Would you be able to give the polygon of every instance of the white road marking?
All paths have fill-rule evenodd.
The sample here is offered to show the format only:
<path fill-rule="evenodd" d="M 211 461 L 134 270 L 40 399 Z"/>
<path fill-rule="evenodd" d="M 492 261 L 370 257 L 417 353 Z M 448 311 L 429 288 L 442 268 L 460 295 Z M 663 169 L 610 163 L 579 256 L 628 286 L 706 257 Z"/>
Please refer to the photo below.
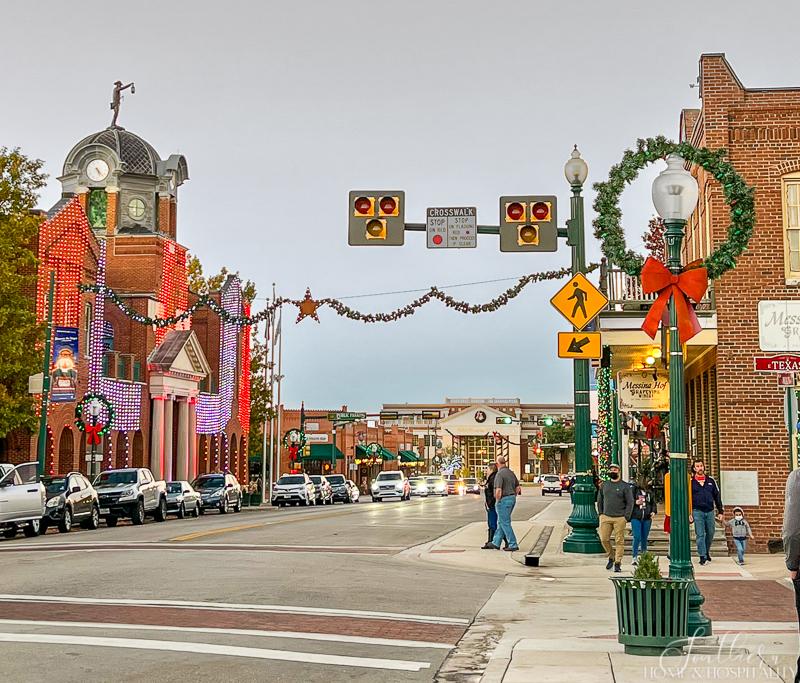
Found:
<path fill-rule="evenodd" d="M 52 602 L 74 604 L 97 604 L 143 606 L 148 607 L 171 607 L 185 609 L 198 609 L 261 612 L 293 614 L 324 615 L 370 619 L 384 619 L 423 623 L 462 625 L 468 625 L 471 621 L 461 618 L 432 616 L 370 611 L 279 605 L 230 603 L 172 600 L 148 600 L 113 598 L 97 598 L 31 595 L 0 594 L 0 601 L 27 602 Z"/>
<path fill-rule="evenodd" d="M 358 657 L 246 647 L 221 645 L 205 643 L 127 638 L 112 638 L 69 635 L 0 632 L 0 642 L 51 644 L 59 644 L 75 646 L 102 647 L 180 652 L 186 652 L 204 655 L 216 655 L 328 665 L 404 671 L 417 671 L 430 667 L 429 663 L 425 662 Z"/>
<path fill-rule="evenodd" d="M 147 624 L 128 624 L 64 621 L 49 621 L 14 619 L 0 619 L 0 624 L 81 628 L 94 628 L 106 630 L 127 630 L 162 631 L 262 637 L 350 643 L 367 645 L 449 650 L 454 648 L 455 644 L 422 641 L 353 636 L 336 634 L 257 630 L 249 629 L 228 629 L 222 628 L 163 626 Z"/>

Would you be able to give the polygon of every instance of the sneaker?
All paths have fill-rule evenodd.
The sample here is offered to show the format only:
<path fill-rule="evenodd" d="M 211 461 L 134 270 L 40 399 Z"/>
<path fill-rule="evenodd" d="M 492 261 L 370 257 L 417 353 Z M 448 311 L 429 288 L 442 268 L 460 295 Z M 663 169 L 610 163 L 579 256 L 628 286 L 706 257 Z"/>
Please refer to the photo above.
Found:
<path fill-rule="evenodd" d="M 744 564 L 745 564 L 743 560 L 739 560 L 741 561 L 738 561 L 738 563 L 740 566 L 744 566 Z"/>
<path fill-rule="evenodd" d="M 606 565 L 606 569 L 609 570 L 611 570 L 614 564 L 613 559 L 609 559 Z"/>
<path fill-rule="evenodd" d="M 633 557 L 632 564 L 633 566 L 637 566 L 640 558 L 636 557 L 634 559 Z"/>
<path fill-rule="evenodd" d="M 515 551 L 519 551 L 519 547 L 518 546 L 510 547 L 512 546 L 507 546 L 503 548 L 504 551 L 515 552 Z"/>
<path fill-rule="evenodd" d="M 706 564 L 707 559 L 705 556 L 701 556 L 700 559 L 700 564 L 701 566 Z"/>
<path fill-rule="evenodd" d="M 619 563 L 614 563 L 614 572 L 617 573 L 621 573 L 621 564 Z"/>
<path fill-rule="evenodd" d="M 711 558 L 710 555 L 706 555 L 706 562 L 711 562 Z"/>
<path fill-rule="evenodd" d="M 499 548 L 491 543 L 487 543 L 480 548 L 482 549 L 488 549 L 499 550 Z"/>

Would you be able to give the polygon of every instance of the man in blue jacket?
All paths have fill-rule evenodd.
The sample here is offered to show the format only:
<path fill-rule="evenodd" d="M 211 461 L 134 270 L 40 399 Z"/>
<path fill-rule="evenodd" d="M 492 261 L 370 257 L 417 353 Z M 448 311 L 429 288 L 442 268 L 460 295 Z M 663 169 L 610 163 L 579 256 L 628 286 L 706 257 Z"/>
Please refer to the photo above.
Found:
<path fill-rule="evenodd" d="M 701 565 L 711 561 L 710 550 L 715 534 L 715 509 L 716 511 L 716 519 L 722 521 L 724 512 L 719 488 L 716 482 L 712 477 L 705 474 L 704 462 L 700 459 L 693 461 L 691 487 L 692 515 L 695 527 L 697 549 Z"/>

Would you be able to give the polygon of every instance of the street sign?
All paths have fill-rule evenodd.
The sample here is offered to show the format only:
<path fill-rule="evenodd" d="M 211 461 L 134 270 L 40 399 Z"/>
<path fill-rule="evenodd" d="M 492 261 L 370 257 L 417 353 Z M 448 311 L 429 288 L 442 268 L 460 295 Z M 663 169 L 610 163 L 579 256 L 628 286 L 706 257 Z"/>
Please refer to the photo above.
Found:
<path fill-rule="evenodd" d="M 601 333 L 597 332 L 558 332 L 558 357 L 563 358 L 586 359 L 600 358 L 602 354 Z"/>
<path fill-rule="evenodd" d="M 423 410 L 421 414 L 422 419 L 432 420 L 436 420 L 440 419 L 441 415 L 441 410 Z"/>
<path fill-rule="evenodd" d="M 800 355 L 792 354 L 780 354 L 782 355 L 762 356 L 758 356 L 754 357 L 754 370 L 758 372 L 774 372 L 779 373 L 796 372 L 800 372 Z"/>
<path fill-rule="evenodd" d="M 364 420 L 366 419 L 366 412 L 330 412 L 327 416 L 328 421 L 333 422 L 352 422 Z"/>
<path fill-rule="evenodd" d="M 395 420 L 399 420 L 399 413 L 396 411 L 381 411 L 379 417 L 381 421 Z"/>
<path fill-rule="evenodd" d="M 426 214 L 427 248 L 477 248 L 477 207 L 429 207 Z"/>
<path fill-rule="evenodd" d="M 608 303 L 606 296 L 581 273 L 577 273 L 551 300 L 551 304 L 578 330 L 583 330 L 599 313 Z"/>
<path fill-rule="evenodd" d="M 797 377 L 795 373 L 790 372 L 786 373 L 779 373 L 777 376 L 777 383 L 779 387 L 791 387 L 796 386 L 797 382 Z"/>

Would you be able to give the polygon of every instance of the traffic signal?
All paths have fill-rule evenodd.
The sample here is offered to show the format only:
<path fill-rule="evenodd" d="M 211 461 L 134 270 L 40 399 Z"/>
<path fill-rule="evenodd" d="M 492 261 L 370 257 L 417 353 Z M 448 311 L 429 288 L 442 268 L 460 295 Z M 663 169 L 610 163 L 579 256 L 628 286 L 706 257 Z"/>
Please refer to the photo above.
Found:
<path fill-rule="evenodd" d="M 496 424 L 511 424 L 512 422 L 512 417 L 508 416 L 503 416 L 505 417 L 496 417 Z"/>
<path fill-rule="evenodd" d="M 441 411 L 437 410 L 423 410 L 421 414 L 422 419 L 431 420 L 436 420 L 440 419 Z"/>
<path fill-rule="evenodd" d="M 368 191 L 350 191 L 349 199 L 348 243 L 352 246 L 402 246 L 404 242 L 404 208 L 405 198 L 404 191 L 395 190 L 389 191 L 366 190 Z"/>
<path fill-rule="evenodd" d="M 505 252 L 536 251 L 549 252 L 557 250 L 557 222 L 556 210 L 557 202 L 555 196 L 531 196 L 505 196 L 500 198 L 500 250 Z"/>
<path fill-rule="evenodd" d="M 323 470 L 326 474 L 330 472 L 331 468 L 331 467 L 330 463 L 326 463 L 328 462 L 324 463 L 323 464 Z"/>
<path fill-rule="evenodd" d="M 305 445 L 303 449 L 303 455 L 307 457 L 308 455 L 309 457 L 311 453 L 311 449 L 310 445 Z"/>
<path fill-rule="evenodd" d="M 554 420 L 553 418 L 548 416 L 544 418 L 544 425 L 548 427 L 552 426 L 554 424 Z"/>

